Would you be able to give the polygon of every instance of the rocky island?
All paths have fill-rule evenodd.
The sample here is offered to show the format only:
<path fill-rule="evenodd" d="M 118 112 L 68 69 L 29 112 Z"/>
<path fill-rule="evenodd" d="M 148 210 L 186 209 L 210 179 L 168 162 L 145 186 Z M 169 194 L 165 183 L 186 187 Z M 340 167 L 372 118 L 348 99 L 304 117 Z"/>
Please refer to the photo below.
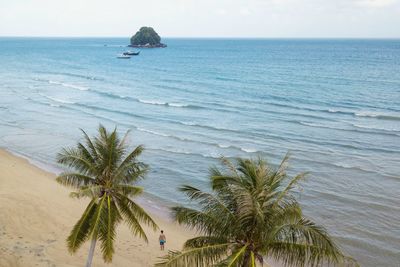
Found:
<path fill-rule="evenodd" d="M 129 45 L 130 47 L 145 48 L 164 48 L 168 45 L 161 43 L 161 38 L 155 31 L 152 27 L 141 27 L 139 31 L 133 36 L 132 36 L 130 40 L 131 44 Z"/>

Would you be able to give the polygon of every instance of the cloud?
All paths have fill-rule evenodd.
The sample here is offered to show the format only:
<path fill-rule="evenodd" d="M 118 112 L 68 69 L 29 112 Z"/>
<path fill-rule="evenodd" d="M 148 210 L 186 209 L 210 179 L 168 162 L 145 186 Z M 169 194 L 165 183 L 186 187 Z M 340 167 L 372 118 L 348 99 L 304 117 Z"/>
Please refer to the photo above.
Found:
<path fill-rule="evenodd" d="M 398 1 L 396 0 L 358 0 L 360 1 L 356 1 L 356 4 L 360 6 L 373 8 L 377 8 L 390 6 L 396 3 Z"/>
<path fill-rule="evenodd" d="M 240 14 L 244 16 L 247 16 L 251 14 L 251 12 L 248 8 L 244 7 L 241 7 L 239 11 Z"/>
<path fill-rule="evenodd" d="M 152 26 L 163 36 L 198 37 L 347 37 L 371 37 L 400 38 L 400 32 L 395 25 L 400 25 L 400 0 L 216 0 L 161 0 L 135 1 L 134 9 L 121 7 L 132 6 L 132 0 L 116 0 L 112 1 L 104 0 L 14 0 L 10 1 L 0 0 L 0 36 L 128 36 L 137 31 L 140 26 L 147 25 Z"/>
<path fill-rule="evenodd" d="M 217 9 L 216 12 L 216 14 L 221 15 L 226 15 L 228 13 L 226 9 Z"/>

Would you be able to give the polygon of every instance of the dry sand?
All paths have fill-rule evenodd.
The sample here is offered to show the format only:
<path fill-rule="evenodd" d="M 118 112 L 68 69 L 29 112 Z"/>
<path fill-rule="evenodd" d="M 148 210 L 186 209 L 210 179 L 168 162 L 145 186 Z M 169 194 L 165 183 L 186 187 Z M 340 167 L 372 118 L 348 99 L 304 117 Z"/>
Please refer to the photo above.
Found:
<path fill-rule="evenodd" d="M 19 266 L 29 267 L 42 266 L 84 266 L 89 248 L 88 241 L 75 255 L 70 255 L 67 250 L 65 240 L 69 232 L 84 210 L 88 201 L 72 199 L 68 196 L 71 190 L 62 186 L 55 182 L 55 175 L 44 171 L 34 166 L 24 159 L 15 156 L 0 149 L 0 267 Z M 118 230 L 113 261 L 111 264 L 105 264 L 102 260 L 99 247 L 97 247 L 94 259 L 93 266 L 136 266 L 140 267 L 151 266 L 165 253 L 160 251 L 158 243 L 158 233 L 145 228 L 149 239 L 149 244 L 133 236 L 125 225 L 121 225 Z M 180 249 L 184 241 L 192 235 L 191 233 L 173 223 L 153 215 L 158 224 L 165 232 L 167 239 L 166 249 Z"/>

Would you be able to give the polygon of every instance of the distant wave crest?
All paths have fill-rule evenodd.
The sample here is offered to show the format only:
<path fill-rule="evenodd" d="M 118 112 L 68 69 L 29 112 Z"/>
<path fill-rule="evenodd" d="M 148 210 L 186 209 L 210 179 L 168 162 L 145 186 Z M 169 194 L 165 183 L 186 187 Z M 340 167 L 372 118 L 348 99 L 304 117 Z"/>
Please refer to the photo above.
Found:
<path fill-rule="evenodd" d="M 230 148 L 242 151 L 248 153 L 254 153 L 259 152 L 258 150 L 254 148 L 244 147 L 240 147 L 232 145 L 226 144 L 221 144 L 196 140 L 189 139 L 184 137 L 181 137 L 164 133 L 147 129 L 139 127 L 135 129 L 139 130 L 137 131 L 145 132 L 154 135 L 165 137 L 172 138 L 179 141 L 195 143 L 199 143 L 207 145 L 214 146 L 221 148 L 226 149 Z"/>
<path fill-rule="evenodd" d="M 395 133 L 400 133 L 400 131 L 395 129 L 390 129 L 383 127 L 381 127 L 373 125 L 364 125 L 353 123 L 355 124 L 351 124 L 355 127 L 358 128 L 366 129 L 375 130 L 381 131 L 388 132 L 387 134 L 389 134 L 391 133 L 395 135 L 400 135 Z"/>
<path fill-rule="evenodd" d="M 48 83 L 53 84 L 59 85 L 64 87 L 71 88 L 83 91 L 86 91 L 90 89 L 87 87 L 82 86 L 78 85 L 71 84 L 57 81 L 48 80 Z"/>
<path fill-rule="evenodd" d="M 75 104 L 75 102 L 65 100 L 53 97 L 40 93 L 38 94 L 41 95 L 43 97 L 53 101 L 56 102 L 64 104 Z"/>
<path fill-rule="evenodd" d="M 151 100 L 137 99 L 138 102 L 145 104 L 156 105 L 173 107 L 186 108 L 200 108 L 199 106 L 189 105 L 191 104 L 186 104 L 175 102 L 167 102 L 156 100 Z"/>
<path fill-rule="evenodd" d="M 380 119 L 387 120 L 400 120 L 400 114 L 391 114 L 387 113 L 373 112 L 366 111 L 364 112 L 359 112 L 355 113 L 355 116 L 360 117 L 368 117 Z"/>

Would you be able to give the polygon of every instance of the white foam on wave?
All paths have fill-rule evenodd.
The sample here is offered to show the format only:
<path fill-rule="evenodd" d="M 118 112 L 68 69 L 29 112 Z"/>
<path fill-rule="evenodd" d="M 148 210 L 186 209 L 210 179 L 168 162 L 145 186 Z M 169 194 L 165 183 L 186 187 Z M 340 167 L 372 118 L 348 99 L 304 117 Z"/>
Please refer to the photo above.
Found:
<path fill-rule="evenodd" d="M 374 125 L 367 125 L 355 124 L 351 124 L 355 127 L 358 128 L 369 129 L 376 130 L 380 130 L 390 132 L 396 132 L 400 133 L 400 129 L 390 128 L 385 127 L 381 127 Z"/>
<path fill-rule="evenodd" d="M 86 91 L 90 89 L 87 87 L 82 86 L 78 85 L 70 84 L 57 81 L 55 81 L 49 80 L 48 83 L 58 85 L 69 88 L 78 89 L 76 90 Z"/>
<path fill-rule="evenodd" d="M 373 171 L 374 170 L 370 170 L 360 167 L 362 166 L 353 165 L 341 162 L 337 162 L 335 163 L 330 163 L 333 165 L 337 167 L 347 169 L 351 169 L 360 171 L 369 172 Z"/>
<path fill-rule="evenodd" d="M 75 104 L 75 102 L 65 100 L 56 98 L 49 96 L 40 93 L 38 94 L 46 98 L 55 102 L 56 102 L 64 104 Z"/>
<path fill-rule="evenodd" d="M 187 104 L 175 103 L 167 103 L 168 106 L 175 107 L 188 107 L 188 105 Z"/>
<path fill-rule="evenodd" d="M 175 102 L 170 102 L 172 103 L 156 100 L 149 100 L 139 99 L 137 100 L 141 103 L 155 105 L 160 105 L 174 107 L 187 107 L 190 105 L 181 103 Z"/>
<path fill-rule="evenodd" d="M 300 121 L 299 123 L 306 126 L 315 127 L 323 127 L 325 128 L 326 126 L 319 124 L 307 122 L 304 122 Z"/>
<path fill-rule="evenodd" d="M 249 153 L 254 153 L 259 151 L 257 149 L 249 148 L 239 148 L 243 151 Z"/>
<path fill-rule="evenodd" d="M 400 114 L 396 113 L 377 112 L 371 111 L 361 111 L 355 113 L 355 116 L 360 117 L 368 117 L 381 119 L 392 120 L 400 120 Z"/>
<path fill-rule="evenodd" d="M 194 126 L 199 125 L 197 123 L 189 121 L 190 122 L 181 122 L 182 124 L 190 126 Z"/>
<path fill-rule="evenodd" d="M 138 99 L 138 101 L 145 104 L 158 105 L 164 105 L 168 104 L 166 102 L 151 100 L 146 100 Z"/>
<path fill-rule="evenodd" d="M 217 143 L 218 147 L 223 148 L 227 148 L 232 147 L 230 145 L 226 144 L 218 144 Z"/>
<path fill-rule="evenodd" d="M 170 137 L 170 135 L 162 133 L 155 131 L 150 130 L 138 127 L 137 130 L 144 132 L 145 132 L 155 135 L 166 137 Z"/>

